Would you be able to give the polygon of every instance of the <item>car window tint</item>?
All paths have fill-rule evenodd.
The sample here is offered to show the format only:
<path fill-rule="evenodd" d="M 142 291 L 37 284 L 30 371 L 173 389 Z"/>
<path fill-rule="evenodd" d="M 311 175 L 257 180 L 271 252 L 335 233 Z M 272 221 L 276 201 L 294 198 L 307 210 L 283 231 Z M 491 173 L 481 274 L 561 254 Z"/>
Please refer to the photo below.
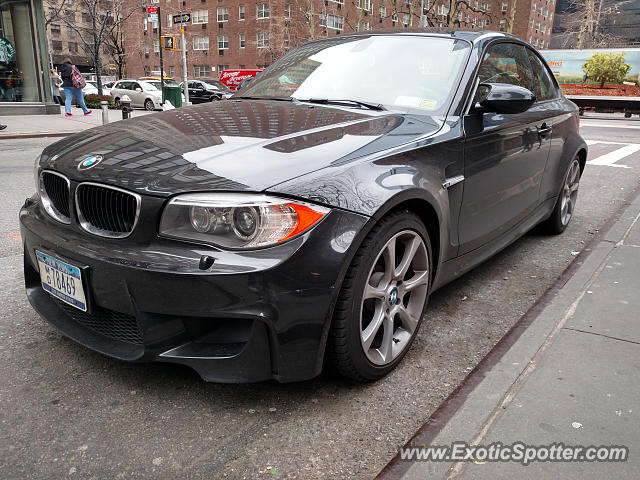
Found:
<path fill-rule="evenodd" d="M 529 60 L 533 69 L 535 88 L 535 93 L 538 100 L 546 100 L 555 98 L 557 95 L 556 89 L 554 83 L 549 74 L 548 71 L 538 56 L 533 51 L 529 50 L 528 51 Z"/>
<path fill-rule="evenodd" d="M 130 89 L 133 90 L 138 89 L 136 88 L 141 88 L 139 84 L 136 82 L 131 82 L 130 85 Z"/>
<path fill-rule="evenodd" d="M 188 82 L 188 88 L 192 89 L 195 88 L 194 83 L 195 82 L 190 82 L 192 81 Z"/>
<path fill-rule="evenodd" d="M 481 64 L 479 70 L 478 76 L 481 83 L 504 83 L 516 85 L 526 88 L 533 91 L 533 82 L 530 64 L 524 47 L 520 45 L 509 43 L 500 43 L 489 48 L 485 53 Z"/>

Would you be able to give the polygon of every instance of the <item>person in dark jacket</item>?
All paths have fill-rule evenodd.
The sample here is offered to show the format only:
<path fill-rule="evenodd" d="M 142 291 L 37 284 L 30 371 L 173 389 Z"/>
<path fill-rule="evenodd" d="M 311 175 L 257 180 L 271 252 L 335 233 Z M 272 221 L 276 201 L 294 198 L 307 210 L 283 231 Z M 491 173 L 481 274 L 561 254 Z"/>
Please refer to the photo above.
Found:
<path fill-rule="evenodd" d="M 72 82 L 72 76 L 74 67 L 70 59 L 66 57 L 61 69 L 61 77 L 63 81 L 62 86 L 65 93 L 65 116 L 70 117 L 72 116 L 71 111 L 71 105 L 72 99 L 75 95 L 78 104 L 82 109 L 85 116 L 91 115 L 91 111 L 87 108 L 85 104 L 82 90 L 75 87 Z"/>

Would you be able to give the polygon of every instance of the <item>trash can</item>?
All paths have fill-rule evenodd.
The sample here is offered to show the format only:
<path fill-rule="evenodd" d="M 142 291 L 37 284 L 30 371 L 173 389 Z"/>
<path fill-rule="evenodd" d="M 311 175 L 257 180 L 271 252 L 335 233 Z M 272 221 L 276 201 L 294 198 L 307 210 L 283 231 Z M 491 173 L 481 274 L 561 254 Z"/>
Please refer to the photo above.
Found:
<path fill-rule="evenodd" d="M 170 86 L 165 85 L 163 89 L 164 97 L 165 101 L 169 100 L 173 106 L 177 108 L 182 106 L 182 93 L 180 85 Z"/>

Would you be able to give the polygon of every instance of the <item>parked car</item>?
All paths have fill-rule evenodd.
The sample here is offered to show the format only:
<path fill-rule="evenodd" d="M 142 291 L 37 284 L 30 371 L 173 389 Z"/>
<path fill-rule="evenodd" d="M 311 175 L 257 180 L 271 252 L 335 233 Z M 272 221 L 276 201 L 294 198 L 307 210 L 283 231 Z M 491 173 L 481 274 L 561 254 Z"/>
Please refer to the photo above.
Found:
<path fill-rule="evenodd" d="M 150 81 L 134 80 L 119 80 L 112 88 L 110 92 L 116 104 L 119 104 L 122 97 L 126 94 L 131 100 L 131 106 L 144 109 L 150 111 L 157 109 L 162 109 L 162 93 L 159 86 Z"/>
<path fill-rule="evenodd" d="M 200 103 L 220 100 L 232 97 L 233 93 L 225 84 L 217 80 L 201 81 L 203 80 L 188 80 L 188 87 L 189 99 L 191 103 Z M 184 93 L 184 83 L 181 83 L 180 86 Z"/>
<path fill-rule="evenodd" d="M 92 349 L 123 360 L 172 362 L 188 365 L 209 381 L 241 382 L 274 378 L 285 383 L 317 376 L 326 362 L 343 375 L 361 382 L 378 379 L 397 366 L 413 342 L 424 318 L 430 293 L 477 266 L 540 223 L 551 234 L 563 233 L 574 215 L 580 179 L 586 163 L 587 145 L 578 132 L 578 109 L 566 99 L 538 51 L 518 38 L 501 32 L 463 31 L 445 34 L 401 31 L 394 33 L 362 32 L 315 40 L 282 56 L 233 99 L 110 124 L 47 146 L 35 164 L 37 194 L 26 202 L 20 213 L 26 292 L 33 307 L 63 334 Z"/>
<path fill-rule="evenodd" d="M 227 69 L 220 72 L 219 81 L 226 85 L 227 87 L 233 91 L 235 91 L 242 82 L 248 79 L 258 76 L 264 69 Z"/>

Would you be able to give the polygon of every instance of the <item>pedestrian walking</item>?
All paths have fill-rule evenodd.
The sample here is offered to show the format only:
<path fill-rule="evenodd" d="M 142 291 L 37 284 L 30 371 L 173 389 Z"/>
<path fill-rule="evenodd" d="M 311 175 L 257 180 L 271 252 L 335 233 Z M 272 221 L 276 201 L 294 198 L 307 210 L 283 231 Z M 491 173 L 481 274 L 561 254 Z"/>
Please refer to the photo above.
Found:
<path fill-rule="evenodd" d="M 62 86 L 63 82 L 61 78 L 55 70 L 50 69 L 50 75 L 51 85 L 53 96 L 53 100 L 58 104 L 62 106 L 63 104 L 60 94 L 60 87 Z"/>
<path fill-rule="evenodd" d="M 82 89 L 85 83 L 84 79 L 82 76 L 72 63 L 70 59 L 66 58 L 62 66 L 61 75 L 63 82 L 62 86 L 65 93 L 65 117 L 71 117 L 71 106 L 72 98 L 75 97 L 79 106 L 82 108 L 85 116 L 91 115 L 92 112 L 87 108 L 84 101 Z"/>

